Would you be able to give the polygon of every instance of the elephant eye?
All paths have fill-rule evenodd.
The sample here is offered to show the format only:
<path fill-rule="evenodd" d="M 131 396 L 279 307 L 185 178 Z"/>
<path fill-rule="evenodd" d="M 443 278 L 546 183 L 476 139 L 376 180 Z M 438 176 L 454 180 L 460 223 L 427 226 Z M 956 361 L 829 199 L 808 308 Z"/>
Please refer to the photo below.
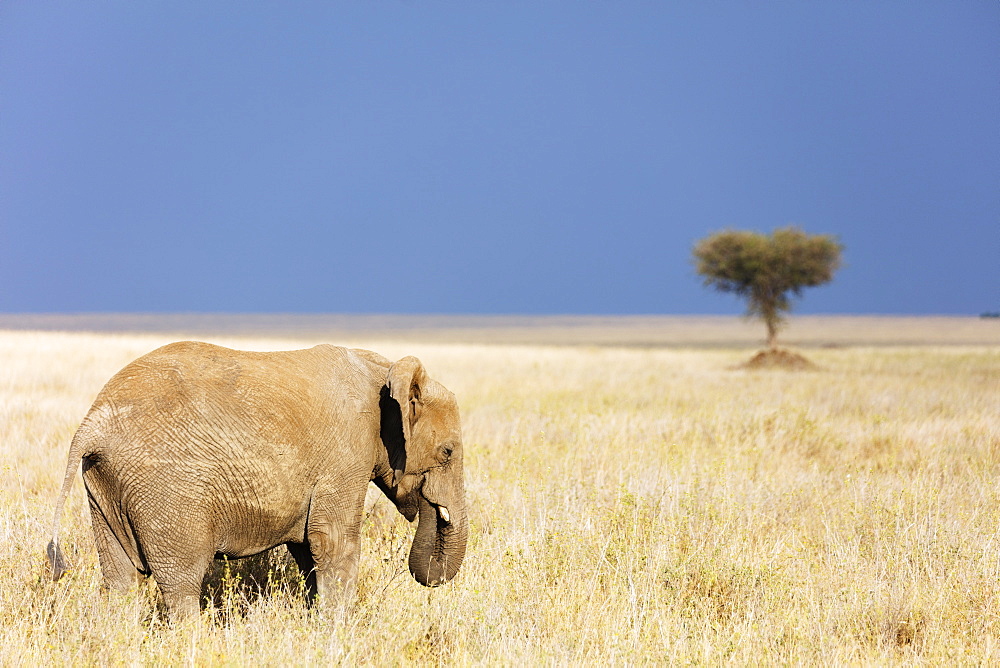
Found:
<path fill-rule="evenodd" d="M 446 460 L 450 458 L 454 450 L 454 444 L 448 443 L 441 446 L 441 450 L 444 458 Z"/>

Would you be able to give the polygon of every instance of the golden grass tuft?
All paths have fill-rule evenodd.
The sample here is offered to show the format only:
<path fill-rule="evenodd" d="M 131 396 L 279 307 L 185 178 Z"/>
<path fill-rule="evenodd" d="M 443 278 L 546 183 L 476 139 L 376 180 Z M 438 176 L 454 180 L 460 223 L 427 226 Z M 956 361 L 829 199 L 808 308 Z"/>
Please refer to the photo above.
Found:
<path fill-rule="evenodd" d="M 1000 349 L 995 346 L 847 347 L 809 350 L 820 369 L 810 373 L 730 368 L 746 355 L 745 348 L 685 349 L 349 342 L 395 357 L 415 353 L 459 397 L 464 421 L 471 532 L 468 557 L 454 583 L 430 591 L 412 582 L 405 563 L 412 529 L 376 491 L 368 496 L 357 604 L 349 619 L 333 623 L 305 610 L 300 578 L 283 549 L 243 562 L 218 563 L 205 584 L 212 605 L 199 619 L 172 629 L 162 623 L 150 584 L 126 595 L 102 593 L 83 489 L 78 479 L 63 518 L 64 549 L 74 569 L 60 583 L 48 581 L 43 553 L 70 437 L 102 384 L 128 361 L 168 340 L 162 336 L 0 332 L 0 664 L 345 665 L 731 663 L 746 664 L 992 664 L 1000 658 L 1000 564 L 997 540 L 1000 508 Z M 229 339 L 215 342 L 252 349 L 302 347 L 313 341 Z"/>

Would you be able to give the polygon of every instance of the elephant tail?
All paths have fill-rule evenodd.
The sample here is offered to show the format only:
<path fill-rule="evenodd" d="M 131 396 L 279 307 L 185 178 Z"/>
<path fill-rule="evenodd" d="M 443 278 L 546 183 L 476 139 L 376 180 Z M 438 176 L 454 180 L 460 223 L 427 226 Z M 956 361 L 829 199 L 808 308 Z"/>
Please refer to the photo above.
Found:
<path fill-rule="evenodd" d="M 53 523 L 52 537 L 47 547 L 47 554 L 51 568 L 51 574 L 53 581 L 60 579 L 70 567 L 64 557 L 59 544 L 59 533 L 61 518 L 67 497 L 75 481 L 76 473 L 84 453 L 84 443 L 86 439 L 82 437 L 83 428 L 75 434 L 71 444 L 68 461 L 61 489 L 56 504 Z"/>

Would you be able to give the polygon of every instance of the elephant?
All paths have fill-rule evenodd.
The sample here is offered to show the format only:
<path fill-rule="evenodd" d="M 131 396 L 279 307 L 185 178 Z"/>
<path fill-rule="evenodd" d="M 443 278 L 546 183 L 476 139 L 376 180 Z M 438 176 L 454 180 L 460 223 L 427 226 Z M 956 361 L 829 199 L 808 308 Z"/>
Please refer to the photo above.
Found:
<path fill-rule="evenodd" d="M 86 488 L 104 589 L 125 590 L 148 575 L 157 583 L 170 621 L 199 613 L 201 584 L 213 559 L 250 557 L 284 543 L 305 578 L 307 603 L 344 610 L 355 597 L 364 500 L 369 482 L 374 482 L 409 522 L 419 517 L 407 563 L 414 580 L 428 587 L 448 582 L 457 574 L 465 555 L 468 527 L 464 485 L 462 433 L 456 396 L 428 376 L 420 360 L 409 355 L 393 363 L 375 352 L 323 344 L 306 350 L 271 352 L 238 351 L 207 343 L 188 341 L 168 344 L 128 364 L 105 384 L 72 440 L 48 550 L 54 580 L 68 568 L 59 546 L 59 523 L 79 465 Z"/>

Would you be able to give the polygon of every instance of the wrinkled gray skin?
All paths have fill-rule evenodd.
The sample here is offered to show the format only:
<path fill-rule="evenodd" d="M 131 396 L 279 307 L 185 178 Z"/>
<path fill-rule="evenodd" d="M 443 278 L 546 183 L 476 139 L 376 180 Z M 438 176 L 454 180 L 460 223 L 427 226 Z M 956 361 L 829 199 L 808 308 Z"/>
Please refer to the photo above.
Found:
<path fill-rule="evenodd" d="M 420 514 L 409 558 L 410 573 L 422 585 L 435 586 L 454 578 L 463 560 L 467 535 L 460 419 L 455 395 L 427 376 L 419 360 L 410 356 L 393 363 L 373 352 L 322 345 L 307 350 L 262 353 L 237 351 L 203 343 L 184 342 L 167 345 L 129 364 L 106 384 L 73 439 L 49 549 L 55 579 L 67 569 L 58 544 L 59 517 L 81 460 L 105 587 L 125 590 L 143 575 L 151 575 L 159 585 L 170 619 L 198 613 L 202 581 L 213 558 L 250 556 L 284 543 L 305 575 L 310 603 L 318 594 L 321 604 L 347 604 L 355 594 L 364 497 L 372 480 L 409 521 Z"/>

